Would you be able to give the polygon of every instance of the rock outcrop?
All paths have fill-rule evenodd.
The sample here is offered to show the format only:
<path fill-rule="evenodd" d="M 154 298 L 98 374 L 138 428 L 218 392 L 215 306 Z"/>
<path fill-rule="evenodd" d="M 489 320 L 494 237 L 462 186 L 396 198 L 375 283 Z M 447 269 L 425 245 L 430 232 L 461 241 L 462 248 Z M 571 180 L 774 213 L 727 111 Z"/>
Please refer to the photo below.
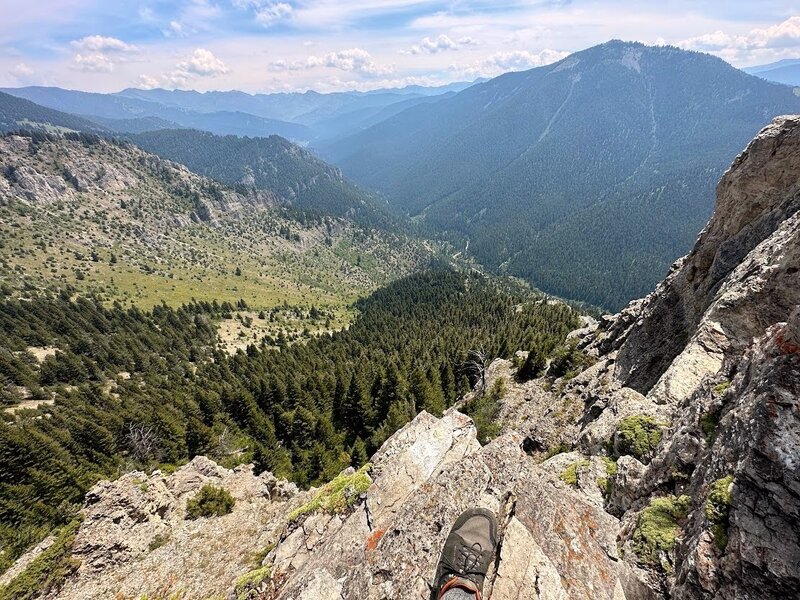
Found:
<path fill-rule="evenodd" d="M 786 320 L 793 307 L 800 303 L 798 224 L 800 205 L 800 116 L 780 117 L 759 133 L 726 173 L 719 184 L 716 211 L 691 252 L 673 266 L 671 273 L 650 296 L 631 305 L 614 323 L 604 344 L 606 348 L 618 346 L 616 375 L 623 384 L 645 394 L 649 393 L 661 402 L 679 401 L 688 398 L 704 377 L 718 371 L 727 355 L 741 352 L 772 323 Z"/>
<path fill-rule="evenodd" d="M 587 356 L 585 370 L 570 379 L 546 377 L 518 384 L 511 361 L 496 361 L 488 371 L 489 383 L 503 376 L 507 390 L 497 410 L 502 434 L 482 447 L 471 419 L 452 408 L 439 419 L 424 412 L 387 440 L 366 469 L 346 472 L 323 489 L 301 492 L 267 474 L 256 477 L 247 466 L 228 471 L 201 457 L 171 475 L 130 473 L 115 482 L 101 482 L 88 494 L 72 555 L 81 565 L 53 598 L 78 599 L 164 597 L 294 600 L 429 599 L 437 558 L 452 523 L 466 507 L 485 506 L 498 514 L 501 535 L 496 560 L 487 578 L 485 597 L 496 600 L 529 599 L 792 598 L 800 591 L 800 201 L 800 117 L 782 117 L 763 130 L 736 161 L 720 183 L 717 210 L 691 253 L 676 263 L 665 281 L 648 297 L 597 323 L 587 320 L 570 338 Z M 237 500 L 232 513 L 186 521 L 186 503 L 206 481 L 228 489 Z"/>

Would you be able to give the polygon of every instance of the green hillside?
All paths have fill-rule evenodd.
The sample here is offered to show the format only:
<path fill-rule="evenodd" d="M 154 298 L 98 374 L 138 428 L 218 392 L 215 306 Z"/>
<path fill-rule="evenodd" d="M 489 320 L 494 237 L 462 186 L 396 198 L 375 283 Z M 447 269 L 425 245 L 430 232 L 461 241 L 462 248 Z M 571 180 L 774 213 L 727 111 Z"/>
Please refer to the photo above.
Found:
<path fill-rule="evenodd" d="M 191 303 L 178 309 L 155 307 L 152 312 L 110 307 L 88 299 L 69 300 L 69 293 L 52 298 L 30 295 L 24 301 L 0 297 L 0 323 L 6 333 L 0 345 L 0 375 L 8 382 L 1 400 L 15 403 L 14 390 L 27 389 L 35 399 L 2 413 L 0 424 L 0 543 L 5 551 L 0 560 L 0 573 L 28 544 L 38 542 L 53 526 L 69 521 L 90 485 L 125 468 L 166 468 L 202 453 L 230 466 L 254 461 L 257 472 L 267 469 L 305 486 L 328 481 L 349 464 L 359 466 L 390 435 L 422 409 L 439 414 L 473 383 L 467 363 L 469 349 L 483 348 L 489 356 L 508 356 L 519 347 L 551 353 L 577 321 L 575 313 L 564 304 L 553 304 L 474 275 L 468 276 L 449 271 L 434 271 L 399 280 L 358 303 L 359 315 L 349 329 L 274 350 L 263 344 L 253 344 L 231 357 L 216 346 L 214 321 L 233 307 L 208 302 Z M 145 444 L 137 432 L 151 432 Z"/>
<path fill-rule="evenodd" d="M 111 301 L 148 308 L 163 302 L 175 306 L 193 300 L 243 302 L 255 310 L 283 304 L 327 307 L 337 312 L 373 289 L 429 263 L 441 251 L 433 245 L 387 231 L 367 229 L 336 217 L 312 215 L 283 207 L 275 193 L 251 190 L 241 194 L 126 143 L 114 143 L 89 135 L 54 136 L 38 135 L 31 137 L 8 136 L 0 138 L 0 281 L 6 287 L 21 290 L 70 288 Z"/>

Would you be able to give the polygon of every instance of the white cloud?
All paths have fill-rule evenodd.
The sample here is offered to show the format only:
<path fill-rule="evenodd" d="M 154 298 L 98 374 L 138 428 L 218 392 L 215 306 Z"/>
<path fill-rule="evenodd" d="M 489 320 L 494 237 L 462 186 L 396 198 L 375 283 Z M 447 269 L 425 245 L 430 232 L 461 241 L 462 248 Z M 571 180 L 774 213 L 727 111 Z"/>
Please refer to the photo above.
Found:
<path fill-rule="evenodd" d="M 458 73 L 463 76 L 472 77 L 491 77 L 509 71 L 519 71 L 550 64 L 568 56 L 569 52 L 546 49 L 537 53 L 521 50 L 497 52 L 479 61 L 464 65 L 451 65 L 450 70 Z"/>
<path fill-rule="evenodd" d="M 290 18 L 293 13 L 293 6 L 285 2 L 276 2 L 269 0 L 233 0 L 233 6 L 243 10 L 252 10 L 256 21 L 265 26 L 270 26 L 280 21 Z"/>
<path fill-rule="evenodd" d="M 347 72 L 357 73 L 363 76 L 374 77 L 389 75 L 394 72 L 394 67 L 389 65 L 381 65 L 375 62 L 371 54 L 360 48 L 353 48 L 329 53 L 323 56 L 310 56 L 304 61 L 296 61 L 288 62 L 284 60 L 273 61 L 270 65 L 270 69 L 277 72 L 288 71 L 298 71 L 322 67 L 333 68 Z"/>
<path fill-rule="evenodd" d="M 198 32 L 211 30 L 221 17 L 223 13 L 218 5 L 208 0 L 188 0 L 183 3 L 179 12 L 175 18 L 169 21 L 168 26 L 162 29 L 163 35 L 168 38 L 179 37 L 187 37 Z"/>
<path fill-rule="evenodd" d="M 346 50 L 330 53 L 325 56 L 323 62 L 324 66 L 369 76 L 385 75 L 391 73 L 394 69 L 390 66 L 378 65 L 367 51 L 359 48 L 352 48 Z"/>
<path fill-rule="evenodd" d="M 780 23 L 766 28 L 757 28 L 741 35 L 731 35 L 721 30 L 685 39 L 676 43 L 680 47 L 686 49 L 710 52 L 729 60 L 740 62 L 761 57 L 774 58 L 800 52 L 800 16 L 793 16 Z"/>
<path fill-rule="evenodd" d="M 113 61 L 102 53 L 86 54 L 77 53 L 73 58 L 74 67 L 80 70 L 90 72 L 97 72 L 108 73 L 114 71 L 114 65 Z"/>
<path fill-rule="evenodd" d="M 216 57 L 211 51 L 201 48 L 197 48 L 187 60 L 181 62 L 176 66 L 177 70 L 185 72 L 191 75 L 204 76 L 215 76 L 227 73 L 230 71 L 223 61 Z"/>
<path fill-rule="evenodd" d="M 776 25 L 763 29 L 755 29 L 751 31 L 747 37 L 749 46 L 757 48 L 778 48 L 795 47 L 800 46 L 800 16 L 794 16 Z"/>
<path fill-rule="evenodd" d="M 73 67 L 81 71 L 90 72 L 109 73 L 114 71 L 116 63 L 129 60 L 140 52 L 136 46 L 127 43 L 117 38 L 98 35 L 90 35 L 77 40 L 73 40 L 70 44 L 76 51 L 73 57 Z"/>
<path fill-rule="evenodd" d="M 79 51 L 86 52 L 114 54 L 134 53 L 138 52 L 138 48 L 117 38 L 98 35 L 91 35 L 71 42 L 71 46 Z"/>
<path fill-rule="evenodd" d="M 277 22 L 290 17 L 293 11 L 292 6 L 286 3 L 280 2 L 257 10 L 255 16 L 257 22 L 265 26 L 269 26 Z"/>
<path fill-rule="evenodd" d="M 140 76 L 137 82 L 136 87 L 143 89 L 153 89 L 159 86 L 160 84 L 159 80 L 155 78 L 145 75 L 140 75 Z"/>
<path fill-rule="evenodd" d="M 477 43 L 473 38 L 466 36 L 459 38 L 455 41 L 445 34 L 441 34 L 436 38 L 424 37 L 419 44 L 413 45 L 409 51 L 404 51 L 401 53 L 414 55 L 427 54 L 434 54 L 445 51 L 451 51 L 458 50 L 464 46 L 473 45 Z"/>
<path fill-rule="evenodd" d="M 140 19 L 146 22 L 152 22 L 156 20 L 155 14 L 151 7 L 144 6 L 139 8 L 139 15 Z"/>
<path fill-rule="evenodd" d="M 20 62 L 8 71 L 14 83 L 20 85 L 27 85 L 37 83 L 37 75 L 34 69 L 24 62 Z"/>
<path fill-rule="evenodd" d="M 153 88 L 162 85 L 166 87 L 184 88 L 195 78 L 212 78 L 231 72 L 227 65 L 210 51 L 203 48 L 196 48 L 187 58 L 177 63 L 173 69 L 159 78 L 155 78 L 148 75 L 140 75 L 137 83 L 138 87 Z"/>
<path fill-rule="evenodd" d="M 33 69 L 24 63 L 18 63 L 11 71 L 14 76 L 19 77 L 27 77 L 34 74 Z"/>

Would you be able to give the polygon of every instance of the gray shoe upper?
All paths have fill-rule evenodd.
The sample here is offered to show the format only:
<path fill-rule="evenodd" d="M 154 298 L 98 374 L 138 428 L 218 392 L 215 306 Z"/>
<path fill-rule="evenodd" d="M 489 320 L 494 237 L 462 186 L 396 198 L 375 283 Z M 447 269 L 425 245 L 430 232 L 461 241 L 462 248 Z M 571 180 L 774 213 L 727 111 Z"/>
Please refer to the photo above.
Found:
<path fill-rule="evenodd" d="M 438 592 L 447 582 L 456 577 L 472 582 L 481 593 L 485 577 L 493 558 L 497 542 L 497 525 L 495 515 L 487 509 L 468 509 L 458 518 L 452 528 L 443 548 L 436 574 L 435 590 Z"/>

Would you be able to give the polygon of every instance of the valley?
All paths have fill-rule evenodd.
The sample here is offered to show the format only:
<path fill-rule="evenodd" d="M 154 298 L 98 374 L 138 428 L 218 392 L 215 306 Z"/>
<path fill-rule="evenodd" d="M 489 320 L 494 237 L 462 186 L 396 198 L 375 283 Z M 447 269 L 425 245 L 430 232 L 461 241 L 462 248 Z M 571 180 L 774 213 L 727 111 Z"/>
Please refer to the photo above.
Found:
<path fill-rule="evenodd" d="M 487 568 L 453 570 L 452 579 L 475 574 L 491 600 L 643 600 L 793 597 L 800 583 L 798 399 L 800 395 L 800 96 L 790 81 L 797 65 L 788 59 L 745 70 L 689 47 L 613 40 L 575 52 L 493 54 L 498 73 L 483 77 L 488 61 L 449 66 L 447 80 L 393 76 L 403 65 L 482 53 L 485 41 L 453 33 L 394 48 L 396 63 L 379 64 L 362 48 L 323 53 L 309 40 L 305 62 L 253 58 L 273 82 L 327 69 L 326 89 L 261 93 L 188 89 L 188 82 L 240 77 L 252 64 L 231 66 L 200 46 L 163 75 L 111 93 L 24 83 L 0 92 L 0 600 L 425 600 L 438 592 L 438 559 L 451 525 L 465 509 L 480 507 L 496 518 L 495 546 L 477 551 Z M 146 45 L 90 35 L 68 43 L 75 53 L 72 80 L 114 78 L 133 64 L 148 70 Z M 246 3 L 224 8 L 199 2 L 192 9 L 255 11 L 263 39 L 284 32 L 272 20 L 302 21 L 306 5 Z M 176 18 L 157 34 L 177 47 L 201 33 Z M 140 9 L 142 24 L 166 7 Z M 361 78 L 368 92 L 337 77 Z"/>

